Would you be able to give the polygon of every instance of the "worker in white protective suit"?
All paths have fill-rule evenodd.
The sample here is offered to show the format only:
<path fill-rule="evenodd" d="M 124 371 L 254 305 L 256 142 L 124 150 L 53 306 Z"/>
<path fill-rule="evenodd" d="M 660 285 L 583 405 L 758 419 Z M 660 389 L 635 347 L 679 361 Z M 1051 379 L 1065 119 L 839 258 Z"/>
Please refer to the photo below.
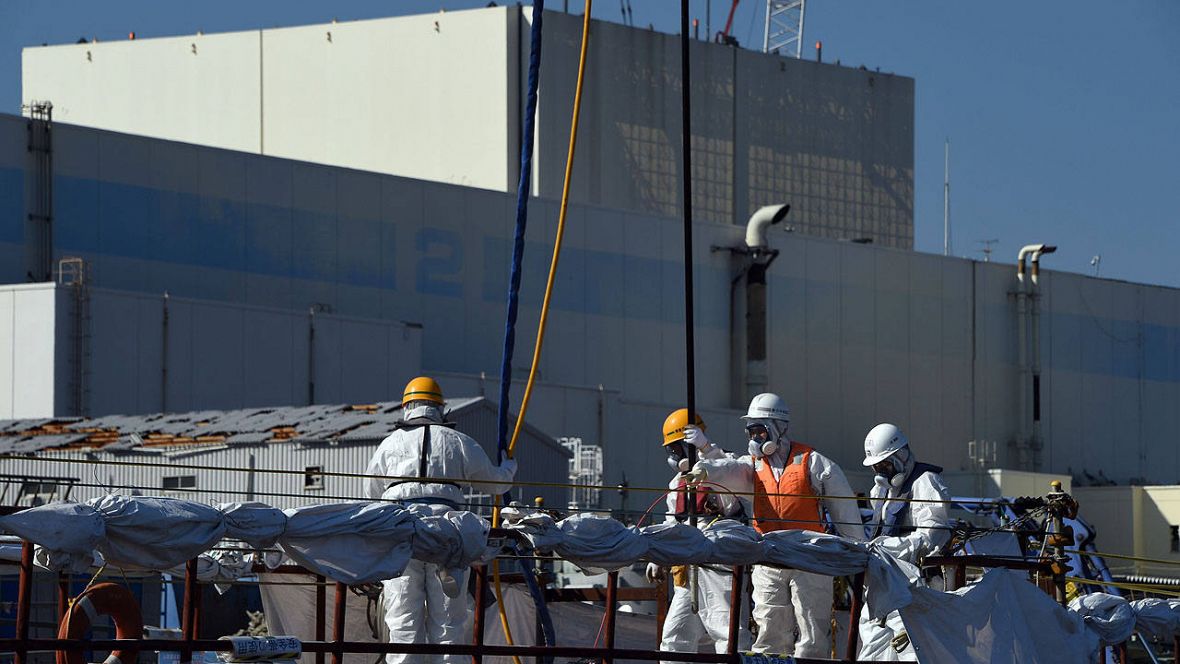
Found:
<path fill-rule="evenodd" d="M 496 467 L 478 442 L 452 428 L 443 418 L 444 401 L 441 389 L 433 379 L 419 376 L 408 383 L 403 396 L 403 420 L 379 446 L 367 466 L 366 498 L 399 501 L 416 512 L 436 515 L 463 508 L 464 492 L 462 487 L 473 480 L 481 493 L 498 494 L 509 490 L 516 471 L 516 462 L 509 458 Z M 401 576 L 383 582 L 385 617 L 392 643 L 468 644 L 471 637 L 472 608 L 467 591 L 469 569 L 457 574 L 433 564 L 412 559 Z M 468 664 L 468 656 L 424 657 L 390 653 L 385 660 L 390 664 L 405 662 L 445 662 L 449 664 Z"/>
<path fill-rule="evenodd" d="M 873 428 L 866 437 L 864 466 L 873 468 L 875 475 L 870 497 L 873 516 L 868 528 L 873 544 L 898 559 L 917 565 L 927 556 L 939 554 L 950 538 L 947 502 L 912 502 L 908 501 L 949 501 L 950 493 L 940 475 L 942 468 L 918 462 L 911 451 L 907 437 L 895 424 L 883 423 Z M 914 660 L 916 655 L 906 633 L 899 612 L 894 612 L 882 620 L 870 621 L 862 608 L 859 627 L 861 646 L 858 656 L 859 660 L 891 661 Z"/>
<path fill-rule="evenodd" d="M 749 436 L 748 455 L 735 459 L 702 459 L 689 475 L 730 486 L 736 491 L 753 493 L 753 526 L 761 533 L 793 529 L 826 532 L 829 522 L 839 536 L 862 542 L 865 532 L 855 500 L 824 498 L 828 496 L 851 497 L 853 493 L 841 468 L 812 447 L 788 438 L 790 411 L 780 396 L 765 392 L 754 397 L 743 419 Z M 822 659 L 831 655 L 831 614 L 833 595 L 833 578 L 793 569 L 756 565 L 753 570 L 753 617 L 758 629 L 753 651 Z"/>
<path fill-rule="evenodd" d="M 702 637 L 708 637 L 717 653 L 727 653 L 732 599 L 732 569 L 719 566 L 699 565 L 693 568 L 697 581 L 697 612 L 693 611 L 692 584 L 687 566 L 672 567 L 673 595 L 663 627 L 660 649 L 664 651 L 696 653 Z M 689 470 L 687 445 L 695 448 L 700 459 L 732 458 L 733 456 L 711 443 L 704 431 L 705 425 L 698 414 L 694 424 L 689 424 L 687 409 L 683 408 L 670 413 L 663 425 L 663 444 L 668 463 L 676 473 L 670 481 L 667 499 L 667 521 L 685 521 L 689 519 L 689 502 L 685 472 Z M 728 491 L 728 487 L 700 486 L 694 492 L 698 527 L 704 532 L 723 519 L 742 520 L 749 512 L 748 501 Z M 743 617 L 739 622 L 739 650 L 749 650 L 750 634 L 746 624 L 749 610 L 748 601 L 743 601 Z M 647 578 L 653 582 L 664 575 L 664 569 L 655 563 L 648 563 Z"/>

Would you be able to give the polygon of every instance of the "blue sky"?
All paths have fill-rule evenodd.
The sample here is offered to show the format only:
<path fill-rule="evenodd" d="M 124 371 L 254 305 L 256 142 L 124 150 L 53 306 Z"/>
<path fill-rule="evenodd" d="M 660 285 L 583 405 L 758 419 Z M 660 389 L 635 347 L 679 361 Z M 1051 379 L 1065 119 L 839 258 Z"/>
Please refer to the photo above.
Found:
<path fill-rule="evenodd" d="M 1060 251 L 1044 260 L 1047 268 L 1092 274 L 1091 257 L 1101 254 L 1101 276 L 1180 287 L 1180 37 L 1180 3 L 1173 0 L 1046 0 L 1000 3 L 907 0 L 903 2 L 810 0 L 807 10 L 805 57 L 814 57 L 812 43 L 823 40 L 825 61 L 880 69 L 916 78 L 915 200 L 916 250 L 942 253 L 943 142 L 951 140 L 953 254 L 980 258 L 981 240 L 998 238 L 992 260 L 1012 262 L 1020 245 L 1035 242 L 1056 243 Z M 249 29 L 485 6 L 485 1 L 341 0 L 331 3 L 302 0 L 163 2 L 156 0 L 4 0 L 0 8 L 0 112 L 20 112 L 20 48 L 43 43 L 70 43 L 83 36 L 122 40 L 132 30 L 142 37 Z M 678 32 L 678 3 L 671 0 L 630 0 L 636 25 Z M 732 33 L 745 45 L 760 45 L 765 3 L 747 0 L 739 4 Z M 595 18 L 621 22 L 619 0 L 599 0 L 594 6 Z M 712 0 L 712 30 L 723 25 L 729 2 Z M 693 13 L 704 21 L 707 0 L 692 0 Z M 549 0 L 547 8 L 561 10 L 563 0 Z M 569 0 L 570 11 L 581 11 L 581 0 Z"/>

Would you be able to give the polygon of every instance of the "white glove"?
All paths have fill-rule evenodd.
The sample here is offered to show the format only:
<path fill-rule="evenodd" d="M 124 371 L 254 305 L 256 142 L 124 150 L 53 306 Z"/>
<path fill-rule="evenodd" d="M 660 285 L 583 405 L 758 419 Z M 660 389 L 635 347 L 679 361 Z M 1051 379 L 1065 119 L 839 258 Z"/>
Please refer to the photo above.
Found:
<path fill-rule="evenodd" d="M 710 447 L 710 440 L 703 430 L 696 426 L 696 425 L 685 425 L 685 436 L 684 440 L 687 444 L 691 445 L 701 452 L 707 451 Z"/>
<path fill-rule="evenodd" d="M 649 582 L 655 583 L 658 580 L 663 577 L 664 573 L 662 567 L 653 562 L 649 562 L 646 569 L 645 575 Z"/>
<path fill-rule="evenodd" d="M 687 484 L 692 485 L 696 485 L 706 481 L 708 477 L 708 471 L 699 463 L 690 470 L 683 474 Z"/>
<path fill-rule="evenodd" d="M 517 463 L 514 459 L 506 458 L 501 462 L 500 467 L 503 470 L 507 470 L 510 478 L 514 478 L 517 470 Z"/>

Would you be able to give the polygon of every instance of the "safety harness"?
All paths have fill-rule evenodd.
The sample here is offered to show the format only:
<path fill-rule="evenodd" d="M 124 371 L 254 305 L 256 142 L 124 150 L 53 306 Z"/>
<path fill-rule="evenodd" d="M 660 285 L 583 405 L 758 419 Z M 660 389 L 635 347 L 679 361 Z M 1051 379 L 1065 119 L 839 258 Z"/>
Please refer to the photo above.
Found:
<path fill-rule="evenodd" d="M 386 490 L 400 484 L 412 482 L 420 484 L 427 483 L 453 486 L 457 489 L 461 488 L 457 483 L 427 476 L 428 464 L 431 452 L 431 430 L 435 425 L 453 429 L 455 422 L 437 422 L 425 417 L 419 417 L 399 422 L 395 425 L 395 430 L 412 430 L 421 429 L 422 433 L 419 454 L 418 479 L 393 481 L 386 485 Z M 439 497 L 402 498 L 401 503 L 443 504 L 458 510 L 458 504 L 451 500 Z"/>
<path fill-rule="evenodd" d="M 911 502 L 906 501 L 900 503 L 896 509 L 883 515 L 881 522 L 878 526 L 876 535 L 895 536 L 903 536 L 914 532 L 915 527 L 904 525 L 910 511 Z M 907 496 L 912 492 L 912 488 L 917 479 L 926 473 L 941 473 L 944 469 L 934 465 L 918 462 L 899 488 L 898 497 Z"/>

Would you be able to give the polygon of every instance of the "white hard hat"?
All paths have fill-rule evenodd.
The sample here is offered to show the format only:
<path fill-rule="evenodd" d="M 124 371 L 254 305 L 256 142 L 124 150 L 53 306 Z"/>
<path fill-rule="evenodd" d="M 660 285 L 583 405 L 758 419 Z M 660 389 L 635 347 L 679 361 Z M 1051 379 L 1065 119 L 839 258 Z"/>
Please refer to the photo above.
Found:
<path fill-rule="evenodd" d="M 742 416 L 742 420 L 777 420 L 785 422 L 790 422 L 790 411 L 784 400 L 776 394 L 770 393 L 763 393 L 755 396 L 750 404 L 746 415 Z"/>
<path fill-rule="evenodd" d="M 863 462 L 863 466 L 870 467 L 884 460 L 903 448 L 908 447 L 908 439 L 902 431 L 895 424 L 883 423 L 874 427 L 867 435 L 865 441 L 865 458 Z"/>

